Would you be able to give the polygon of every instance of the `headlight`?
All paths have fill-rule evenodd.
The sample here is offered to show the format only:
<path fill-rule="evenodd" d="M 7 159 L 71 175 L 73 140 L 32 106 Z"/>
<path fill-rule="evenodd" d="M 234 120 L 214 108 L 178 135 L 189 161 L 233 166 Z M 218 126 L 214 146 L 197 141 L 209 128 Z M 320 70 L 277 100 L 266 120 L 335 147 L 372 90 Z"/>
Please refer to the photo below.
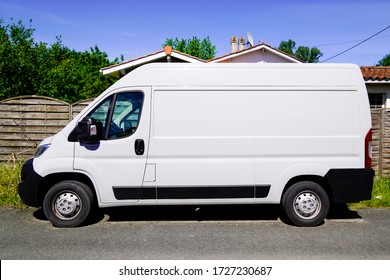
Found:
<path fill-rule="evenodd" d="M 43 144 L 45 145 L 38 146 L 34 154 L 34 158 L 36 158 L 42 155 L 50 146 L 50 144 Z"/>

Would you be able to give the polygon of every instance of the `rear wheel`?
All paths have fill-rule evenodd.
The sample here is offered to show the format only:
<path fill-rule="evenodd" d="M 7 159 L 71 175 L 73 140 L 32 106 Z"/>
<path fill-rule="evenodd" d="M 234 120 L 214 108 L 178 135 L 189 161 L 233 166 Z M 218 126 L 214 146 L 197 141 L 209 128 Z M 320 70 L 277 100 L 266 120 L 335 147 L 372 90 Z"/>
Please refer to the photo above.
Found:
<path fill-rule="evenodd" d="M 294 224 L 298 226 L 315 226 L 323 222 L 329 211 L 330 204 L 329 202 L 329 198 L 326 192 L 319 184 L 309 181 L 304 181 L 293 184 L 284 194 L 282 200 L 282 205 L 287 218 Z"/>
<path fill-rule="evenodd" d="M 47 193 L 44 199 L 43 206 L 44 213 L 48 219 L 54 226 L 61 227 L 76 227 L 82 224 L 87 218 L 90 212 L 93 199 L 93 194 L 90 188 L 86 185 L 77 181 L 63 181 L 53 186 Z"/>

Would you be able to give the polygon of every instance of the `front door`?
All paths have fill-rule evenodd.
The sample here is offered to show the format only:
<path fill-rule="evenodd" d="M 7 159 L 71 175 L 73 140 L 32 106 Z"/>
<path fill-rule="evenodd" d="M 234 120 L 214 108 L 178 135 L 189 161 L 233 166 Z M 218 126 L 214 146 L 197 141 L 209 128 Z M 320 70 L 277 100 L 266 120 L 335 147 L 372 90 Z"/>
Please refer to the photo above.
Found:
<path fill-rule="evenodd" d="M 150 127 L 150 88 L 143 88 L 131 89 L 114 92 L 103 100 L 87 114 L 102 124 L 102 140 L 94 144 L 90 144 L 79 142 L 75 142 L 75 150 L 74 169 L 80 171 L 89 175 L 95 185 L 99 203 L 102 206 L 109 206 L 129 204 L 137 202 L 140 196 L 142 189 L 142 184 L 145 171 L 148 147 Z"/>

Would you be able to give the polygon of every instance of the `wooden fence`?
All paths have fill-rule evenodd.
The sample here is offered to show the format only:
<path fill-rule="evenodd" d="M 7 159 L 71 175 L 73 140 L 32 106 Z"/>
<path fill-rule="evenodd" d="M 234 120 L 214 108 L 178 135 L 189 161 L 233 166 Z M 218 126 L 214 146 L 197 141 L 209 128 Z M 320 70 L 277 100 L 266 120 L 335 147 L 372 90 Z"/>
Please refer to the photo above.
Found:
<path fill-rule="evenodd" d="M 390 176 L 390 111 L 383 109 L 371 109 L 372 122 L 373 134 L 373 165 L 375 170 L 377 174 L 381 174 L 385 176 Z"/>
<path fill-rule="evenodd" d="M 16 158 L 20 159 L 24 159 L 32 155 L 38 144 L 45 138 L 58 132 L 84 108 L 94 99 L 82 101 L 74 104 L 69 104 L 59 100 L 51 98 L 39 96 L 22 96 L 4 100 L 0 102 L 0 162 L 11 160 Z"/>
<path fill-rule="evenodd" d="M 79 102 L 71 105 L 62 101 L 46 97 L 28 96 L 24 96 L 0 101 L 0 162 L 11 160 L 15 158 L 22 159 L 26 158 L 32 155 L 39 142 L 43 139 L 58 132 L 85 107 L 92 101 L 92 99 Z M 383 109 L 371 109 L 373 128 L 373 165 L 376 173 L 390 176 L 390 112 Z"/>

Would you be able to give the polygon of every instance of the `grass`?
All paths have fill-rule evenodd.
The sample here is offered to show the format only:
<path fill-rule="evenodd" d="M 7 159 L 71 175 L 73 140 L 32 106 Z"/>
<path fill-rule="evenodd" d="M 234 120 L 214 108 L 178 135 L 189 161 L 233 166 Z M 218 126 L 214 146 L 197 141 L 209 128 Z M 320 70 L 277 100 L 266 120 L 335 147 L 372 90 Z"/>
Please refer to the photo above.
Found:
<path fill-rule="evenodd" d="M 22 203 L 18 194 L 17 189 L 18 184 L 20 181 L 20 177 L 22 162 L 18 161 L 10 161 L 6 163 L 0 163 L 0 206 L 7 206 L 16 207 L 20 208 L 25 207 Z"/>
<path fill-rule="evenodd" d="M 4 163 L 0 163 L 0 207 L 8 206 L 9 207 L 23 208 L 26 207 L 21 201 L 19 196 L 17 192 L 17 187 L 20 180 L 21 167 L 23 162 L 15 160 Z M 372 195 L 372 199 L 367 201 L 363 201 L 359 203 L 348 204 L 352 208 L 383 207 L 390 207 L 390 178 L 388 177 L 379 176 L 375 178 L 373 190 Z"/>
<path fill-rule="evenodd" d="M 376 177 L 375 177 L 371 200 L 363 201 L 359 203 L 354 203 L 348 205 L 352 208 L 364 208 L 371 207 L 375 208 L 382 207 L 390 207 L 390 178 L 388 177 L 378 176 Z"/>

